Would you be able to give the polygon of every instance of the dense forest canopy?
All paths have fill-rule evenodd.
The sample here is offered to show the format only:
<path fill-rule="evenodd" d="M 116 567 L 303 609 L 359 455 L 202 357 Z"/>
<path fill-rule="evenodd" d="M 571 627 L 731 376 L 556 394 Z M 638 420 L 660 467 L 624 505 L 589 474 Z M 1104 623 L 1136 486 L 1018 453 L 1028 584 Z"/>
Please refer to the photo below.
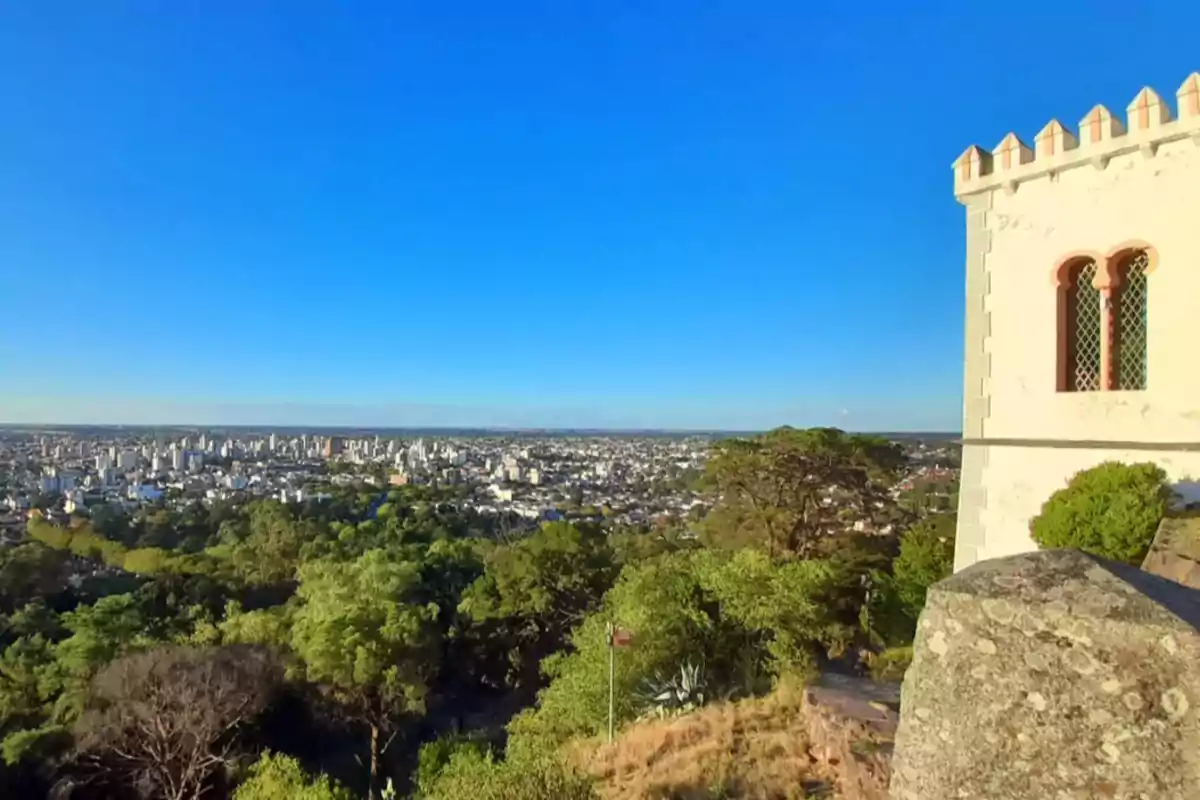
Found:
<path fill-rule="evenodd" d="M 832 659 L 868 665 L 883 651 L 909 644 L 926 588 L 949 570 L 954 522 L 942 504 L 894 491 L 905 460 L 898 446 L 832 429 L 783 429 L 753 439 L 719 441 L 700 480 L 712 496 L 708 516 L 644 529 L 625 529 L 595 521 L 552 521 L 525 533 L 467 508 L 453 490 L 410 485 L 383 490 L 367 483 L 329 488 L 328 499 L 288 505 L 275 502 L 147 507 L 130 516 L 104 506 L 60 524 L 33 513 L 25 542 L 0 552 L 0 795 L 16 797 L 318 798 L 379 797 L 588 797 L 592 788 L 555 756 L 566 741 L 602 733 L 608 721 L 608 625 L 630 631 L 634 641 L 615 662 L 617 724 L 715 699 L 759 695 L 782 681 L 803 680 Z"/>

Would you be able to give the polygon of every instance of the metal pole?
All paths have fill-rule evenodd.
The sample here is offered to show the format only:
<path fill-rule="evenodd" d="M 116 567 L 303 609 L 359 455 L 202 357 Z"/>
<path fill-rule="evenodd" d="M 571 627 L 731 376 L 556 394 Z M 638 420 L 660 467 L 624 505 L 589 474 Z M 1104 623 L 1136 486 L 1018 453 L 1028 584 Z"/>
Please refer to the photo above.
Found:
<path fill-rule="evenodd" d="M 612 622 L 608 622 L 606 628 L 606 634 L 609 651 L 609 694 L 608 717 L 608 742 L 612 744 L 614 737 L 614 717 L 615 695 L 615 661 L 614 628 Z"/>

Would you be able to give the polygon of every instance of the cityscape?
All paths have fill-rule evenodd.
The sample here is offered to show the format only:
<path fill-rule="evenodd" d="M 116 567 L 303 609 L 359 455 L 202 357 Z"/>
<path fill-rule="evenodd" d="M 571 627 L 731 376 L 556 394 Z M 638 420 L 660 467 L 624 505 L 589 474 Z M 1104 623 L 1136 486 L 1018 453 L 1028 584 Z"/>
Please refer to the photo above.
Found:
<path fill-rule="evenodd" d="M 220 503 L 230 505 L 266 498 L 285 503 L 321 502 L 331 487 L 358 484 L 380 488 L 414 485 L 454 488 L 456 501 L 465 509 L 510 520 L 518 529 L 570 515 L 620 526 L 647 526 L 701 520 L 710 502 L 697 487 L 712 442 L 730 434 L 527 432 L 385 432 L 227 429 L 66 427 L 0 427 L 0 521 L 7 543 L 19 543 L 30 511 L 63 518 L 84 517 L 104 505 L 131 515 L 148 508 Z M 958 441 L 950 434 L 905 434 L 901 440 L 910 457 L 910 470 L 896 485 L 901 492 L 924 480 L 950 484 L 957 478 Z"/>

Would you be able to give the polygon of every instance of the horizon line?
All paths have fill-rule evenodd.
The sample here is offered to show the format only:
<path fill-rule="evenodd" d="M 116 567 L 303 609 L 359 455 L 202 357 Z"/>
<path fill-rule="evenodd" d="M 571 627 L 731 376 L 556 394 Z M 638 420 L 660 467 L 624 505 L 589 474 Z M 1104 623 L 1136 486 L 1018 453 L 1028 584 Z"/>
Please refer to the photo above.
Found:
<path fill-rule="evenodd" d="M 112 422 L 96 423 L 74 422 L 33 423 L 0 421 L 0 429 L 17 429 L 44 430 L 78 428 L 131 428 L 191 430 L 222 429 L 269 430 L 274 429 L 344 431 L 395 431 L 531 433 L 665 433 L 681 435 L 696 434 L 759 434 L 785 427 L 795 427 L 784 424 L 764 429 L 644 427 L 569 426 L 549 427 L 445 425 L 359 425 L 240 423 L 128 423 Z M 867 433 L 881 435 L 962 437 L 962 430 L 858 430 L 829 425 L 800 427 L 795 429 L 831 428 L 852 433 Z"/>

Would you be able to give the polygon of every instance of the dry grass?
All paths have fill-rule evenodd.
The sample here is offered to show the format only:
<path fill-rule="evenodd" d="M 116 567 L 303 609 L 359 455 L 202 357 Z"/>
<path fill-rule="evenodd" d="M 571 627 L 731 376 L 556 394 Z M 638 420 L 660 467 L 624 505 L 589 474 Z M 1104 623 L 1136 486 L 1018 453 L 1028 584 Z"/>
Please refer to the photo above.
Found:
<path fill-rule="evenodd" d="M 800 690 L 783 688 L 768 696 L 731 703 L 714 704 L 679 718 L 640 722 L 626 729 L 612 745 L 594 740 L 575 743 L 570 754 L 575 763 L 598 780 L 597 790 L 606 799 L 711 800 L 718 798 L 759 798 L 764 800 L 825 797 L 823 775 L 810 757 Z"/>

